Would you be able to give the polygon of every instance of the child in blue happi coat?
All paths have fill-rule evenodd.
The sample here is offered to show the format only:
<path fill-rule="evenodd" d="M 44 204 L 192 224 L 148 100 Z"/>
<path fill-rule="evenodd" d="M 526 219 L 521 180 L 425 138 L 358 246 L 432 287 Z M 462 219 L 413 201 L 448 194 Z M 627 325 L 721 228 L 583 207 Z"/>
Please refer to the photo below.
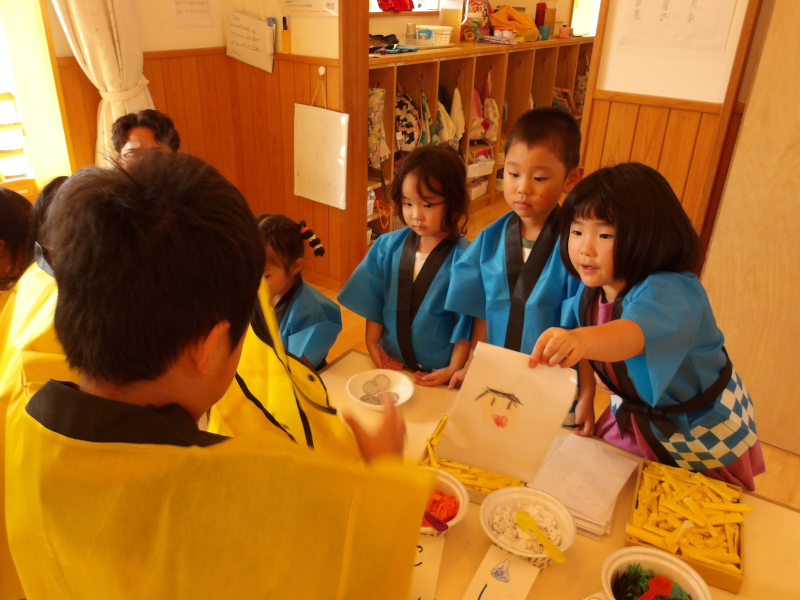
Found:
<path fill-rule="evenodd" d="M 484 229 L 455 266 L 446 306 L 450 310 L 467 314 L 475 317 L 472 348 L 480 341 L 529 354 L 541 333 L 560 324 L 562 303 L 576 293 L 579 281 L 568 274 L 560 259 L 558 247 L 561 220 L 558 203 L 563 193 L 569 193 L 582 177 L 583 169 L 579 164 L 581 137 L 579 126 L 571 115 L 549 108 L 529 110 L 514 123 L 506 142 L 504 197 L 512 211 Z M 586 362 L 580 366 L 580 396 L 585 399 L 593 398 L 595 389 L 591 367 Z M 578 433 L 585 435 L 594 424 L 586 413 L 577 412 L 574 418 Z M 462 381 L 470 362 L 456 377 Z"/>
<path fill-rule="evenodd" d="M 467 214 L 466 168 L 455 150 L 442 146 L 422 146 L 413 151 L 404 159 L 392 183 L 391 194 L 395 202 L 395 214 L 409 227 L 380 236 L 339 294 L 338 302 L 367 319 L 366 342 L 372 360 L 378 368 L 401 369 L 405 366 L 415 372 L 417 384 L 430 386 L 445 383 L 464 366 L 468 355 L 472 318 L 444 308 L 448 287 L 452 284 L 451 267 L 470 245 L 464 236 Z"/>
<path fill-rule="evenodd" d="M 264 275 L 266 279 L 285 349 L 311 366 L 320 369 L 327 364 L 326 357 L 342 329 L 341 310 L 337 304 L 303 281 L 301 272 L 304 264 L 304 248 L 307 240 L 317 257 L 325 254 L 321 242 L 306 225 L 305 220 L 298 223 L 283 215 L 271 214 L 258 216 L 259 229 L 265 242 L 267 259 Z"/>
<path fill-rule="evenodd" d="M 755 427 L 753 403 L 723 346 L 724 336 L 717 326 L 706 292 L 694 273 L 703 258 L 701 242 L 667 180 L 655 170 L 643 164 L 626 163 L 596 171 L 575 187 L 564 203 L 560 252 L 566 268 L 582 280 L 578 294 L 565 305 L 564 324 L 579 326 L 578 330 L 550 329 L 539 338 L 532 353 L 531 366 L 542 363 L 567 367 L 582 359 L 589 359 L 602 386 L 613 396 L 611 406 L 597 422 L 597 435 L 613 444 L 652 460 L 695 471 L 754 490 L 754 477 L 766 470 Z M 583 409 L 592 410 L 591 402 Z"/>

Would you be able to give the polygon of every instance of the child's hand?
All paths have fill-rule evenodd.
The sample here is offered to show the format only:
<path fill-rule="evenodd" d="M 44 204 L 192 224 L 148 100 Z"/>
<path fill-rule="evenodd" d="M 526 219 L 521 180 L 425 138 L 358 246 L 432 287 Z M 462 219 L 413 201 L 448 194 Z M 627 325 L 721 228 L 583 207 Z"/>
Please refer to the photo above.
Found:
<path fill-rule="evenodd" d="M 545 331 L 536 342 L 529 361 L 529 365 L 532 369 L 538 364 L 545 364 L 552 366 L 559 364 L 563 368 L 569 368 L 578 363 L 585 353 L 585 347 L 581 339 L 574 330 L 566 330 L 559 328 L 550 328 Z"/>
<path fill-rule="evenodd" d="M 374 363 L 378 368 L 396 370 L 403 370 L 403 363 L 388 354 L 379 343 L 376 344 L 369 344 L 368 347 L 369 354 Z"/>
<path fill-rule="evenodd" d="M 451 368 L 444 368 L 442 369 L 433 369 L 431 373 L 428 373 L 420 371 L 415 372 L 416 384 L 424 386 L 434 386 L 446 383 L 451 380 L 453 372 Z"/>
<path fill-rule="evenodd" d="M 450 379 L 448 389 L 460 388 L 466 376 L 468 370 L 468 366 L 464 366 L 464 367 L 455 372 Z"/>
<path fill-rule="evenodd" d="M 360 424 L 351 414 L 345 414 L 344 419 L 352 430 L 362 455 L 367 462 L 387 453 L 402 456 L 406 429 L 405 422 L 392 401 L 384 396 L 382 403 L 384 410 L 384 416 L 382 424 L 375 434 L 368 434 Z"/>
<path fill-rule="evenodd" d="M 586 437 L 593 435 L 595 428 L 595 420 L 594 405 L 593 398 L 586 402 L 578 402 L 575 412 L 576 427 L 574 430 L 575 434 Z"/>

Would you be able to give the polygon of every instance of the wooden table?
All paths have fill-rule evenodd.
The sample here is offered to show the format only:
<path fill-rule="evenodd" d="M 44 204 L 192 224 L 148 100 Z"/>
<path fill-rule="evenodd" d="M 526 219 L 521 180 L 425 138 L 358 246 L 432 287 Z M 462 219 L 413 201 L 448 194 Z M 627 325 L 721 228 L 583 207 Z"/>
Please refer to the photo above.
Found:
<path fill-rule="evenodd" d="M 755 508 L 755 512 L 746 515 L 745 578 L 738 596 L 710 586 L 714 600 L 781 600 L 800 599 L 800 512 L 747 493 L 742 500 Z M 529 594 L 528 599 L 568 599 L 581 600 L 600 590 L 600 569 L 607 556 L 624 545 L 624 530 L 632 505 L 635 481 L 633 476 L 622 489 L 616 506 L 611 533 L 597 541 L 578 535 L 567 553 L 568 562 L 562 565 L 554 564 L 540 573 Z M 479 523 L 479 505 L 472 503 L 466 518 L 450 532 L 446 540 L 436 594 L 437 600 L 460 600 L 490 545 Z M 442 415 L 450 411 L 457 394 L 441 386 L 434 388 L 416 387 L 414 397 L 400 409 L 407 423 L 408 437 L 405 452 L 406 460 L 416 463 L 423 454 L 426 439 L 432 432 Z M 333 404 L 339 408 L 352 411 L 368 425 L 377 423 L 379 414 L 359 406 L 346 394 L 345 384 L 351 376 L 361 371 L 374 368 L 371 359 L 362 353 L 351 351 L 327 367 L 322 376 Z"/>

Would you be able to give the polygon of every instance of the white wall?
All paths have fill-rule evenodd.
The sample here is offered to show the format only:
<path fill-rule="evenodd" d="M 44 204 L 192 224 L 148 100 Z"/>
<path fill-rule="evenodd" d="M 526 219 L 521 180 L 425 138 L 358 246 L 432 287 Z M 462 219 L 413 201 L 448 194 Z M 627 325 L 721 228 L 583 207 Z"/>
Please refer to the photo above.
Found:
<path fill-rule="evenodd" d="M 130 0 L 138 11 L 142 34 L 143 51 L 155 51 L 225 46 L 228 9 L 235 9 L 259 18 L 276 17 L 280 24 L 284 3 L 279 0 L 209 0 L 212 11 L 213 22 L 211 27 L 197 27 L 185 28 L 175 27 L 173 23 L 172 0 Z M 339 52 L 339 17 L 289 17 L 292 53 L 295 54 L 337 59 Z M 47 0 L 57 57 L 73 55 L 51 3 Z M 280 35 L 278 35 L 275 51 L 281 51 Z"/>
<path fill-rule="evenodd" d="M 629 6 L 628 0 L 605 0 L 610 2 L 606 34 L 597 85 L 597 89 L 700 101 L 723 103 L 747 6 L 747 0 L 737 0 L 725 52 L 719 57 L 709 57 L 709 53 L 669 48 L 645 48 L 619 45 L 623 35 L 623 25 L 625 14 Z"/>

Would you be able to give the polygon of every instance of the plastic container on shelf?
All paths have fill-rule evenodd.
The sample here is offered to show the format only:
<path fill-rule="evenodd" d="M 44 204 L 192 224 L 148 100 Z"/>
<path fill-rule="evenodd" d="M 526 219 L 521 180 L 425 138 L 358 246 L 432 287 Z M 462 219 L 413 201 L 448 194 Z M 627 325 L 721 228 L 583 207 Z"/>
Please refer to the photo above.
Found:
<path fill-rule="evenodd" d="M 448 26 L 434 25 L 417 25 L 417 31 L 418 37 L 421 31 L 429 31 L 431 34 L 431 38 L 435 45 L 450 43 L 451 33 L 453 28 Z"/>

